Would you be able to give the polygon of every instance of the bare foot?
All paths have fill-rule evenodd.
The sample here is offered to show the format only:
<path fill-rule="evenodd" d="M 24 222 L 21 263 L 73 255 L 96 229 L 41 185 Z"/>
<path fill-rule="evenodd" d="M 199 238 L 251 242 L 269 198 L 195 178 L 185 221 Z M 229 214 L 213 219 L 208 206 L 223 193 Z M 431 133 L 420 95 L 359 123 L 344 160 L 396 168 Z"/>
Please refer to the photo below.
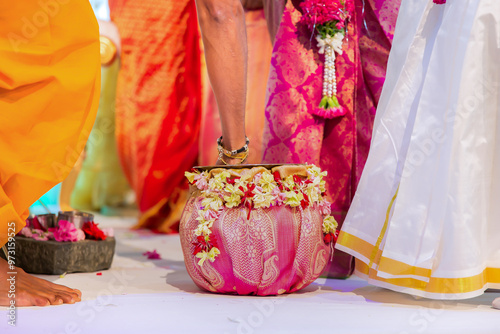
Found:
<path fill-rule="evenodd" d="M 500 298 L 496 298 L 493 302 L 492 304 L 493 308 L 500 309 Z"/>
<path fill-rule="evenodd" d="M 59 305 L 65 303 L 72 304 L 81 301 L 81 292 L 75 289 L 71 289 L 65 286 L 55 284 L 28 274 L 20 268 L 15 268 L 14 272 L 18 274 L 7 274 L 13 270 L 9 270 L 8 264 L 5 260 L 0 258 L 0 306 L 10 306 L 15 294 L 15 307 L 26 306 L 38 306 Z M 11 282 L 15 282 L 15 292 L 12 288 Z"/>

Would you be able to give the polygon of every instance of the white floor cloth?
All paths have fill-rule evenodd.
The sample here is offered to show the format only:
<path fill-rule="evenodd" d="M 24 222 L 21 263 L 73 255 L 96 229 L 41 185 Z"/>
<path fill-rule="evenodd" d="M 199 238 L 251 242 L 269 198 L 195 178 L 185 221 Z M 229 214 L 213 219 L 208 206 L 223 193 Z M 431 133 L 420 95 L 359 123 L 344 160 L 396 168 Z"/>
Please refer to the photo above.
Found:
<path fill-rule="evenodd" d="M 336 280 L 320 278 L 313 284 L 300 292 L 280 297 L 251 297 L 218 295 L 199 290 L 190 279 L 185 269 L 178 235 L 157 235 L 147 232 L 130 231 L 126 227 L 131 225 L 130 219 L 108 218 L 98 217 L 97 221 L 104 227 L 114 226 L 117 237 L 117 250 L 111 270 L 103 271 L 101 276 L 91 273 L 69 274 L 62 278 L 58 276 L 39 276 L 55 282 L 80 289 L 83 293 L 83 302 L 72 305 L 53 306 L 44 308 L 22 308 L 17 310 L 17 327 L 7 325 L 6 308 L 0 308 L 0 333 L 46 334 L 73 333 L 197 333 L 201 334 L 300 333 L 382 333 L 410 334 L 414 333 L 459 334 L 500 333 L 500 311 L 491 308 L 492 299 L 500 296 L 499 291 L 490 291 L 477 298 L 457 302 L 417 299 L 411 296 L 371 286 L 361 279 Z M 141 253 L 155 249 L 162 255 L 162 260 L 148 260 Z"/>

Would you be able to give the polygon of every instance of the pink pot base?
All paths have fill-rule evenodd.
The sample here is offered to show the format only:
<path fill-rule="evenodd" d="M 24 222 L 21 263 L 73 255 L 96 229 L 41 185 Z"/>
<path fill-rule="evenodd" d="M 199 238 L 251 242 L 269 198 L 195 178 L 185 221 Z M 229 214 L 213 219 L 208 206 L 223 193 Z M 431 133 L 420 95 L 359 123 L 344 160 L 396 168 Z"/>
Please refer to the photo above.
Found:
<path fill-rule="evenodd" d="M 322 230 L 323 218 L 316 206 L 308 207 L 304 210 L 300 207 L 292 208 L 284 205 L 267 208 L 252 209 L 249 220 L 247 220 L 248 210 L 244 208 L 224 208 L 212 228 L 220 253 L 213 262 L 206 260 L 201 267 L 193 253 L 196 236 L 194 232 L 198 225 L 197 212 L 201 205 L 202 197 L 192 197 L 188 202 L 183 213 L 180 226 L 180 235 L 187 271 L 197 286 L 208 291 L 227 294 L 268 296 L 294 292 L 306 287 L 319 277 L 328 262 L 330 251 L 330 246 L 324 243 Z"/>

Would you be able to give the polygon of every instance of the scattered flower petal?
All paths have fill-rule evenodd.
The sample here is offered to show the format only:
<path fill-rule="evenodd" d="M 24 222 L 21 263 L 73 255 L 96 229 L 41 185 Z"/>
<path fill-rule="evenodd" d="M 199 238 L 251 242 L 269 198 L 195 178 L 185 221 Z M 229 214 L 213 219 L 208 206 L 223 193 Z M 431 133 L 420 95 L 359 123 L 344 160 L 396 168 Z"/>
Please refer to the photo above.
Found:
<path fill-rule="evenodd" d="M 148 251 L 142 254 L 142 255 L 147 257 L 148 259 L 157 260 L 161 259 L 161 257 L 159 253 L 157 253 L 156 249 L 152 251 L 153 252 Z"/>

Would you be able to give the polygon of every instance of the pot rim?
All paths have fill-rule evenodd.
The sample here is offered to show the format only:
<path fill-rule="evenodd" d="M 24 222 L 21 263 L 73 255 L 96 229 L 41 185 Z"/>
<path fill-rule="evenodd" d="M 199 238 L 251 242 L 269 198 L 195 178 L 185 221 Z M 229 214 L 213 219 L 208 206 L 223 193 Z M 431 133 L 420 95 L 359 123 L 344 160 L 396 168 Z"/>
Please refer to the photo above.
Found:
<path fill-rule="evenodd" d="M 227 165 L 223 165 L 201 166 L 196 166 L 192 168 L 199 171 L 209 171 L 213 169 L 219 168 L 226 169 L 242 169 L 249 168 L 249 169 L 257 167 L 263 167 L 267 169 L 271 169 L 275 167 L 284 166 L 308 166 L 308 164 L 285 163 L 284 163 L 280 164 L 249 164 Z"/>

